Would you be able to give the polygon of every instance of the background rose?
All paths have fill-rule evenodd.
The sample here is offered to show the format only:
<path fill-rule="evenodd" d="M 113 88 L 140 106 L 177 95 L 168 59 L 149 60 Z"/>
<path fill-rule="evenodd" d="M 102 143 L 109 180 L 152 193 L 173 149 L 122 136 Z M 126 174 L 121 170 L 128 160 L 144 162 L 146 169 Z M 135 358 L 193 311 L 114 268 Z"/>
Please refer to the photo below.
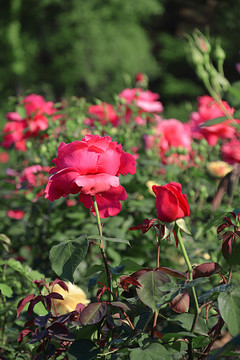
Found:
<path fill-rule="evenodd" d="M 180 218 L 190 215 L 190 211 L 189 206 L 186 195 L 182 193 L 182 188 L 181 184 L 173 182 L 169 182 L 171 183 L 161 186 L 153 185 L 152 189 L 156 196 L 156 200 L 157 216 L 160 221 L 165 222 L 171 222 Z"/>
<path fill-rule="evenodd" d="M 126 200 L 127 196 L 125 189 L 119 183 L 119 174 L 125 175 L 127 173 L 134 174 L 136 170 L 134 157 L 122 150 L 122 146 L 112 141 L 110 137 L 101 137 L 97 135 L 86 135 L 81 141 L 77 141 L 67 144 L 61 143 L 58 148 L 58 157 L 52 161 L 56 166 L 49 171 L 54 174 L 49 179 L 45 192 L 47 197 L 51 202 L 63 196 L 64 197 L 70 194 L 75 194 L 80 192 L 79 199 L 83 204 L 95 214 L 92 196 L 95 196 L 99 210 L 100 217 L 103 218 L 110 216 L 114 216 L 120 212 L 121 208 L 120 200 Z"/>
<path fill-rule="evenodd" d="M 155 146 L 159 148 L 159 152 L 161 157 L 162 162 L 166 164 L 168 160 L 165 153 L 172 149 L 180 150 L 184 149 L 188 153 L 191 149 L 191 132 L 188 124 L 182 124 L 179 120 L 175 119 L 163 119 L 156 115 L 156 125 L 154 128 L 154 135 L 145 135 L 144 137 L 145 145 L 146 149 L 150 149 Z M 187 161 L 188 157 L 186 153 L 183 159 Z"/>
<path fill-rule="evenodd" d="M 221 149 L 221 153 L 223 160 L 230 164 L 240 163 L 240 139 L 235 138 L 237 139 L 233 139 L 226 143 L 222 145 Z"/>
<path fill-rule="evenodd" d="M 200 125 L 203 125 L 206 121 L 220 117 L 226 116 L 221 108 L 212 97 L 207 95 L 198 97 L 198 112 L 193 112 L 190 117 L 190 122 L 192 130 L 193 137 L 199 139 L 204 137 L 211 146 L 215 146 L 219 138 L 225 139 L 227 138 L 231 138 L 234 136 L 235 130 L 231 125 L 229 119 L 222 123 L 206 127 L 200 127 Z M 234 108 L 231 108 L 226 101 L 221 101 L 222 106 L 225 108 L 228 113 L 232 115 L 234 112 Z"/>
<path fill-rule="evenodd" d="M 69 291 L 65 291 L 60 285 L 56 284 L 53 286 L 52 291 L 58 293 L 63 296 L 63 300 L 54 299 L 56 306 L 57 310 L 60 315 L 63 315 L 67 313 L 75 310 L 77 305 L 79 304 L 88 305 L 90 301 L 89 299 L 88 301 L 86 294 L 81 288 L 76 285 L 72 284 L 71 282 L 67 282 L 68 290 Z"/>
<path fill-rule="evenodd" d="M 102 104 L 96 105 L 92 105 L 88 107 L 89 118 L 85 118 L 84 123 L 87 125 L 94 125 L 95 122 L 100 122 L 102 126 L 103 125 L 110 123 L 114 126 L 117 126 L 119 122 L 119 119 L 112 105 L 105 102 L 100 103 Z"/>

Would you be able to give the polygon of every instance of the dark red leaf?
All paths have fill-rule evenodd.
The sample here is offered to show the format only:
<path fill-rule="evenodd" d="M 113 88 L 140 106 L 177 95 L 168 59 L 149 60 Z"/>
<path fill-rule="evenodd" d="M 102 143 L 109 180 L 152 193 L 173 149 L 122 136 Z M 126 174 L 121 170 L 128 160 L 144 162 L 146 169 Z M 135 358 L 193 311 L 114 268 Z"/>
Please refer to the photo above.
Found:
<path fill-rule="evenodd" d="M 55 279 L 53 283 L 54 285 L 57 284 L 62 287 L 65 291 L 68 291 L 68 285 L 60 279 L 56 279 L 56 281 Z"/>
<path fill-rule="evenodd" d="M 46 296 L 46 298 L 55 299 L 64 300 L 63 296 L 56 292 L 52 292 Z"/>
<path fill-rule="evenodd" d="M 179 294 L 175 297 L 174 298 L 170 304 L 169 304 L 174 311 L 178 313 L 181 313 L 188 312 L 189 308 L 190 298 L 188 292 L 185 290 L 184 292 Z"/>
<path fill-rule="evenodd" d="M 202 277 L 207 277 L 220 272 L 221 270 L 220 264 L 212 262 L 210 263 L 204 263 L 195 267 L 194 267 L 192 275 L 194 279 Z"/>
<path fill-rule="evenodd" d="M 74 341 L 75 339 L 75 335 L 70 333 L 69 332 L 67 328 L 62 323 L 58 323 L 54 322 L 52 325 L 47 328 L 47 334 L 53 338 L 55 338 L 61 340 L 70 341 Z"/>
<path fill-rule="evenodd" d="M 164 267 L 158 267 L 157 270 L 160 270 L 165 273 L 176 278 L 183 279 L 187 279 L 187 277 L 186 273 L 181 272 L 174 270 L 170 268 Z"/>
<path fill-rule="evenodd" d="M 120 301 L 117 301 L 109 303 L 110 305 L 121 309 L 126 311 L 131 310 L 131 309 L 128 304 L 124 303 Z"/>
<path fill-rule="evenodd" d="M 150 219 L 145 219 L 142 224 L 135 226 L 129 228 L 128 230 L 141 230 L 143 235 L 145 233 L 154 225 L 155 221 L 158 221 L 158 219 L 154 219 L 148 220 Z M 158 228 L 158 225 L 157 226 Z"/>
<path fill-rule="evenodd" d="M 45 329 L 43 330 L 39 332 L 38 332 L 32 336 L 32 338 L 29 342 L 29 344 L 33 344 L 39 341 L 44 337 L 47 335 L 47 330 Z"/>
<path fill-rule="evenodd" d="M 101 297 L 104 293 L 107 288 L 104 284 L 100 284 L 104 286 L 103 287 L 99 289 L 98 290 L 96 295 L 98 303 L 100 301 Z"/>
<path fill-rule="evenodd" d="M 141 285 L 136 279 L 131 276 L 122 276 L 120 279 L 120 284 L 123 289 L 128 292 L 129 292 L 129 285 L 133 285 L 137 287 L 140 287 Z"/>
<path fill-rule="evenodd" d="M 29 329 L 25 329 L 21 331 L 18 337 L 18 340 L 16 340 L 20 343 L 23 341 L 24 337 L 30 333 L 31 332 L 33 331 Z"/>
<path fill-rule="evenodd" d="M 17 317 L 18 317 L 23 309 L 27 303 L 31 301 L 35 296 L 36 295 L 31 294 L 20 300 L 17 306 Z"/>
<path fill-rule="evenodd" d="M 83 325 L 91 325 L 99 323 L 104 317 L 106 315 L 107 307 L 106 303 L 102 303 L 96 302 L 98 303 L 91 303 L 84 308 L 80 314 L 80 320 Z"/>
<path fill-rule="evenodd" d="M 42 295 L 38 295 L 37 297 L 33 298 L 30 302 L 28 309 L 28 314 L 30 318 L 34 307 L 38 302 L 42 301 Z"/>
<path fill-rule="evenodd" d="M 141 269 L 131 274 L 130 276 L 136 279 L 137 279 L 143 274 L 146 272 L 152 271 L 155 269 L 151 268 L 144 268 L 146 269 Z"/>
<path fill-rule="evenodd" d="M 44 316 L 39 316 L 34 319 L 34 325 L 38 326 L 43 327 L 47 324 L 48 320 L 51 315 L 51 313 L 49 313 Z"/>

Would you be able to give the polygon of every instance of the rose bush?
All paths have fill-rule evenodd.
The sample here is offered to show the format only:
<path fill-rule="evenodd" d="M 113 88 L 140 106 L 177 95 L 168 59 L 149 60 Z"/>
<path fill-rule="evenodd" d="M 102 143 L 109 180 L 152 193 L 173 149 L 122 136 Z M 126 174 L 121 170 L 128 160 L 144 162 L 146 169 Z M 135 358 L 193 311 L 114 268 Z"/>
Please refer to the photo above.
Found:
<path fill-rule="evenodd" d="M 165 222 L 171 222 L 184 217 L 190 215 L 190 210 L 186 195 L 182 193 L 182 188 L 181 184 L 173 182 L 169 182 L 171 183 L 161 186 L 153 185 L 152 189 L 156 196 L 156 202 L 157 216 L 160 221 Z"/>
<path fill-rule="evenodd" d="M 119 174 L 125 175 L 127 173 L 134 174 L 136 171 L 135 160 L 133 156 L 123 151 L 122 146 L 112 141 L 110 137 L 101 137 L 97 135 L 86 135 L 82 140 L 67 144 L 61 143 L 58 148 L 58 157 L 52 161 L 56 166 L 49 171 L 53 174 L 49 179 L 45 192 L 45 197 L 52 201 L 70 194 L 75 194 L 80 192 L 79 199 L 83 204 L 95 214 L 92 196 L 95 196 L 99 210 L 100 217 L 104 218 L 109 216 L 113 216 L 119 213 L 121 209 L 120 200 L 126 200 L 127 196 L 125 189 L 119 183 Z"/>

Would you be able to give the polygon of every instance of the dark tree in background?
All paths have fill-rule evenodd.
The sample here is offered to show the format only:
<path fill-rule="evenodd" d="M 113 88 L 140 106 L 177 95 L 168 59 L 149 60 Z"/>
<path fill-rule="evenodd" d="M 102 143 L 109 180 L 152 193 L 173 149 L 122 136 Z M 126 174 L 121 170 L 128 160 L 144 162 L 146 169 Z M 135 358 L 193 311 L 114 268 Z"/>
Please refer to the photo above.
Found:
<path fill-rule="evenodd" d="M 223 46 L 227 53 L 226 71 L 231 80 L 237 80 L 238 76 L 234 66 L 238 60 L 240 4 L 240 0 L 207 0 L 199 2 L 192 0 L 90 0 L 86 1 L 80 0 L 9 0 L 2 1 L 0 16 L 0 44 L 1 48 L 0 67 L 1 113 L 7 110 L 6 104 L 8 96 L 23 95 L 31 91 L 41 94 L 52 100 L 58 100 L 64 97 L 83 96 L 90 100 L 97 98 L 108 101 L 126 86 L 134 85 L 134 77 L 137 72 L 144 72 L 149 78 L 151 90 L 160 93 L 163 104 L 168 104 L 166 111 L 169 116 L 177 116 L 183 120 L 186 103 L 192 101 L 205 90 L 197 80 L 192 67 L 187 61 L 185 33 L 191 33 L 195 27 L 203 31 L 209 29 L 210 35 L 221 37 Z"/>

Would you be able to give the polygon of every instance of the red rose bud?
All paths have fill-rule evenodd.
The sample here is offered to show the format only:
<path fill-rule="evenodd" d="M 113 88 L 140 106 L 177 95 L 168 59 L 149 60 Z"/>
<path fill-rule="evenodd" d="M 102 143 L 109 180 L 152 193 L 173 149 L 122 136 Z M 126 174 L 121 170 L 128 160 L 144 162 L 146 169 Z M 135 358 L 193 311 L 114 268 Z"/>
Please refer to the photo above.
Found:
<path fill-rule="evenodd" d="M 186 195 L 182 193 L 182 186 L 178 183 L 172 182 L 162 186 L 158 186 L 154 185 L 152 188 L 156 196 L 156 200 L 157 216 L 160 221 L 165 222 L 171 222 L 184 217 L 190 215 L 190 211 L 189 206 Z"/>

